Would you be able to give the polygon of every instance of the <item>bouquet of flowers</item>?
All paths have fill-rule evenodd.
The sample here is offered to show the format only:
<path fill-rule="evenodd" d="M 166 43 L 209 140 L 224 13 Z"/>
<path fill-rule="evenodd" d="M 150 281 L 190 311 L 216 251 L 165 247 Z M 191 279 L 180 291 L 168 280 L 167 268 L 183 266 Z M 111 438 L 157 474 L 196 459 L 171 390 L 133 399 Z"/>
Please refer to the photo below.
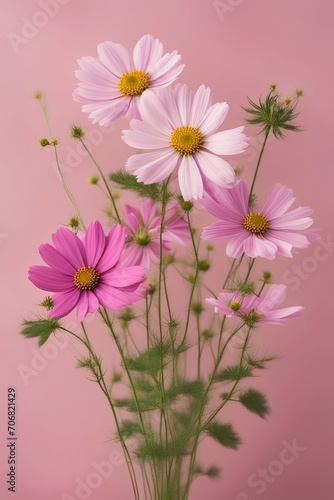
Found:
<path fill-rule="evenodd" d="M 147 34 L 138 41 L 132 55 L 120 44 L 105 41 L 98 46 L 98 56 L 79 59 L 78 82 L 73 97 L 99 126 L 109 126 L 122 117 L 129 117 L 129 128 L 123 131 L 123 141 L 136 150 L 126 161 L 125 168 L 107 176 L 86 145 L 84 130 L 78 126 L 71 126 L 71 135 L 86 150 L 97 170 L 90 183 L 99 187 L 108 200 L 109 228 L 105 231 L 100 221 L 92 221 L 87 226 L 68 187 L 58 159 L 58 140 L 52 135 L 44 95 L 36 93 L 49 127 L 50 137 L 41 139 L 40 146 L 53 148 L 63 186 L 73 206 L 68 225 L 57 230 L 52 236 L 52 243 L 41 244 L 38 251 L 45 264 L 31 266 L 28 279 L 37 287 L 53 294 L 42 299 L 45 315 L 24 321 L 21 333 L 29 338 L 37 337 L 39 346 L 62 330 L 83 347 L 78 366 L 88 371 L 90 379 L 96 382 L 108 402 L 116 427 L 115 438 L 122 446 L 135 499 L 175 500 L 188 498 L 193 479 L 200 475 L 216 478 L 220 471 L 216 464 L 201 464 L 198 455 L 199 444 L 210 437 L 226 448 L 237 449 L 242 442 L 232 424 L 223 418 L 226 404 L 237 404 L 263 418 L 270 412 L 265 395 L 248 383 L 249 379 L 264 368 L 276 356 L 260 354 L 250 341 L 261 325 L 280 324 L 300 314 L 304 308 L 298 306 L 279 308 L 287 293 L 286 285 L 273 283 L 271 273 L 254 267 L 257 258 L 273 260 L 279 255 L 291 258 L 300 249 L 308 247 L 317 236 L 310 228 L 312 210 L 308 207 L 290 208 L 295 199 L 290 188 L 280 184 L 273 185 L 266 202 L 258 208 L 255 193 L 257 177 L 268 138 L 283 139 L 283 133 L 300 129 L 294 123 L 300 90 L 284 99 L 272 84 L 266 96 L 255 102 L 249 98 L 247 122 L 259 127 L 263 142 L 250 187 L 240 178 L 240 172 L 226 161 L 225 157 L 243 153 L 249 144 L 243 127 L 219 131 L 228 112 L 227 102 L 212 103 L 211 90 L 203 85 L 194 91 L 184 84 L 173 84 L 184 68 L 177 51 L 164 54 L 161 42 Z M 95 311 L 119 352 L 119 359 L 108 360 L 105 353 L 99 353 L 94 344 L 94 332 L 87 327 L 86 317 Z M 200 211 L 211 213 L 215 222 L 203 228 L 195 228 L 193 215 Z M 225 260 L 221 254 L 213 276 L 214 241 L 227 240 Z M 81 333 L 67 329 L 61 320 L 75 310 Z M 135 192 L 139 200 L 135 205 L 123 204 L 119 190 Z M 183 292 L 184 303 L 175 300 L 174 286 Z M 213 288 L 219 270 L 219 288 Z"/>

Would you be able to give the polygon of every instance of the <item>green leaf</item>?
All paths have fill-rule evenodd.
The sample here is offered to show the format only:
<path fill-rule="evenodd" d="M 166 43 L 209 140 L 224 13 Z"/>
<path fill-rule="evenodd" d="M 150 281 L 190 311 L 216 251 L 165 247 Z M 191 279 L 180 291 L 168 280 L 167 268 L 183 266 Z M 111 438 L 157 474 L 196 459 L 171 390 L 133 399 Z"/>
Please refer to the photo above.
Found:
<path fill-rule="evenodd" d="M 249 366 L 242 365 L 242 366 L 237 365 L 233 365 L 225 368 L 218 372 L 217 373 L 215 377 L 215 381 L 228 381 L 228 382 L 243 379 L 241 378 L 251 377 L 252 375 L 253 368 Z"/>
<path fill-rule="evenodd" d="M 233 429 L 230 423 L 224 424 L 214 421 L 207 425 L 206 430 L 207 434 L 224 446 L 232 449 L 236 450 L 241 443 L 241 441 L 239 437 Z"/>
<path fill-rule="evenodd" d="M 262 418 L 267 417 L 265 416 L 271 412 L 267 404 L 267 400 L 265 396 L 259 391 L 255 389 L 248 389 L 239 396 L 239 400 L 242 405 L 250 411 L 258 415 Z"/>
<path fill-rule="evenodd" d="M 271 361 L 277 359 L 277 356 L 267 356 L 260 358 L 256 358 L 249 355 L 248 355 L 246 360 L 249 365 L 255 369 L 264 369 L 266 368 L 266 364 Z"/>
<path fill-rule="evenodd" d="M 24 320 L 23 324 L 23 328 L 20 333 L 26 337 L 29 338 L 39 337 L 38 346 L 40 347 L 48 340 L 49 336 L 60 328 L 60 324 L 58 318 L 51 318 L 49 319 L 41 319 L 33 321 Z"/>
<path fill-rule="evenodd" d="M 158 342 L 149 349 L 142 352 L 137 356 L 133 357 L 127 357 L 125 360 L 128 369 L 131 370 L 141 372 L 145 372 L 151 376 L 155 377 L 157 374 L 165 364 L 165 359 L 171 352 L 171 348 L 170 343 Z"/>
<path fill-rule="evenodd" d="M 138 182 L 135 176 L 120 170 L 110 174 L 110 178 L 120 189 L 133 191 L 137 193 L 142 197 L 146 197 L 150 198 L 154 201 L 158 201 L 161 197 L 161 193 L 159 184 L 145 184 L 141 182 Z"/>
<path fill-rule="evenodd" d="M 125 438 L 128 438 L 133 436 L 137 434 L 142 434 L 142 430 L 140 425 L 138 423 L 128 419 L 126 419 L 121 422 L 120 427 L 118 434 Z"/>
<path fill-rule="evenodd" d="M 211 479 L 215 479 L 219 477 L 221 472 L 221 471 L 218 467 L 214 466 L 210 466 L 209 468 L 205 469 L 203 469 L 200 465 L 196 465 L 194 470 L 195 474 L 200 475 L 204 475 Z"/>

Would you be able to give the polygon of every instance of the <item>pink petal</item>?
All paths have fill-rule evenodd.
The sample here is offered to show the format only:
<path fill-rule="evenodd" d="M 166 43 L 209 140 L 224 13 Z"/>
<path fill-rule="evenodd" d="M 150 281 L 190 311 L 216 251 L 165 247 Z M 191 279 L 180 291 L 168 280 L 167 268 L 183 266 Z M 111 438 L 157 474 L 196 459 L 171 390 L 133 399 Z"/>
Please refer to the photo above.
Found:
<path fill-rule="evenodd" d="M 244 129 L 244 127 L 238 127 L 233 129 L 227 130 L 205 137 L 205 142 L 203 147 L 207 149 L 213 153 L 220 155 L 232 155 L 242 153 L 248 147 L 248 143 L 245 136 L 242 132 Z"/>
<path fill-rule="evenodd" d="M 143 121 L 153 127 L 160 131 L 164 134 L 170 136 L 172 129 L 170 124 L 168 120 L 168 110 L 163 106 L 161 101 L 157 95 L 153 91 L 147 90 L 141 95 L 140 102 L 140 113 Z M 170 91 L 170 89 L 167 89 L 166 92 Z M 130 127 L 132 124 L 130 121 Z"/>
<path fill-rule="evenodd" d="M 83 242 L 85 247 L 87 257 L 87 261 L 88 265 L 94 268 L 97 264 L 100 258 L 103 253 L 105 247 L 106 239 L 104 232 L 101 225 L 99 221 L 94 221 L 90 223 L 83 238 Z"/>
<path fill-rule="evenodd" d="M 225 102 L 221 103 L 217 103 L 210 107 L 207 111 L 204 117 L 201 121 L 199 125 L 200 131 L 206 136 L 212 134 L 224 121 L 227 115 L 229 108 L 228 104 Z"/>
<path fill-rule="evenodd" d="M 259 311 L 264 312 L 270 311 L 283 302 L 286 296 L 287 290 L 287 286 L 283 284 L 278 284 L 276 285 L 270 285 L 267 289 L 265 296 L 260 298 L 261 302 L 259 309 Z"/>
<path fill-rule="evenodd" d="M 101 284 L 109 285 L 117 288 L 121 287 L 129 287 L 136 284 L 135 289 L 144 281 L 145 277 L 145 272 L 143 268 L 139 266 L 133 266 L 129 267 L 123 268 L 116 267 L 105 273 L 103 275 L 101 278 Z"/>
<path fill-rule="evenodd" d="M 210 88 L 207 88 L 203 85 L 201 85 L 196 92 L 193 98 L 189 120 L 189 124 L 194 127 L 198 129 L 200 128 L 203 121 L 207 113 L 207 111 L 211 103 L 211 92 Z M 201 130 L 203 132 L 202 127 Z"/>
<path fill-rule="evenodd" d="M 171 53 L 167 53 L 158 61 L 154 65 L 149 68 L 149 72 L 150 88 L 154 89 L 159 88 L 163 88 L 171 84 L 177 78 L 184 68 L 184 64 L 181 64 L 181 57 L 176 50 Z"/>
<path fill-rule="evenodd" d="M 135 300 L 131 292 L 125 292 L 120 289 L 116 288 L 103 284 L 94 289 L 94 292 L 98 299 L 101 305 L 110 310 L 115 311 L 123 308 L 133 303 Z"/>
<path fill-rule="evenodd" d="M 76 269 L 87 265 L 85 250 L 82 242 L 78 236 L 74 234 L 71 230 L 64 228 L 60 228 L 57 232 L 52 235 L 52 240 L 54 245 L 60 254 L 73 265 Z"/>
<path fill-rule="evenodd" d="M 247 238 L 247 234 L 240 234 L 239 236 L 235 237 L 228 242 L 226 249 L 226 254 L 230 257 L 237 258 L 241 256 L 241 255 L 244 251 L 244 244 Z"/>
<path fill-rule="evenodd" d="M 64 293 L 57 293 L 52 296 L 52 299 L 54 306 L 49 312 L 49 316 L 52 318 L 61 318 L 69 314 L 76 306 L 79 299 L 81 291 L 76 288 L 72 290 Z"/>
<path fill-rule="evenodd" d="M 236 226 L 228 221 L 218 221 L 208 226 L 203 228 L 203 231 L 201 236 L 204 240 L 213 241 L 219 241 L 225 239 L 238 238 L 242 236 L 244 239 L 247 237 L 244 233 L 244 230 L 240 226 Z"/>
<path fill-rule="evenodd" d="M 124 228 L 120 225 L 113 225 L 110 229 L 106 239 L 105 249 L 96 267 L 97 272 L 101 274 L 114 267 L 119 259 L 124 247 L 125 239 L 125 232 Z"/>
<path fill-rule="evenodd" d="M 120 77 L 123 73 L 130 72 L 134 69 L 132 59 L 129 53 L 125 47 L 119 44 L 113 42 L 107 41 L 106 42 L 100 43 L 97 48 L 99 58 L 101 61 L 115 76 Z"/>
<path fill-rule="evenodd" d="M 269 220 L 275 219 L 282 216 L 290 207 L 295 200 L 292 189 L 278 183 L 273 185 L 273 186 L 267 200 L 263 206 L 261 212 L 265 217 Z"/>
<path fill-rule="evenodd" d="M 270 229 L 295 230 L 303 230 L 309 228 L 313 223 L 313 219 L 305 216 L 312 214 L 313 210 L 308 207 L 300 207 L 287 213 L 282 215 L 275 219 L 270 221 Z"/>
<path fill-rule="evenodd" d="M 139 149 L 159 149 L 168 147 L 169 145 L 170 136 L 164 135 L 166 134 L 161 134 L 153 127 L 137 120 L 132 120 L 131 123 L 133 130 L 123 130 L 122 138 L 126 144 L 132 147 Z M 145 129 L 145 131 L 139 130 L 140 128 Z"/>
<path fill-rule="evenodd" d="M 167 150 L 158 152 L 144 153 L 132 156 L 126 161 L 126 170 L 134 170 L 134 173 L 137 177 L 137 181 L 149 184 L 159 182 L 167 178 L 172 172 L 176 166 L 179 156 L 174 150 L 169 149 Z"/>
<path fill-rule="evenodd" d="M 137 43 L 134 49 L 133 54 L 134 67 L 138 70 L 146 72 L 162 57 L 163 49 L 163 45 L 158 39 L 154 39 L 152 35 L 144 35 Z"/>
<path fill-rule="evenodd" d="M 119 98 L 109 101 L 105 103 L 97 102 L 98 103 L 85 104 L 81 107 L 83 111 L 89 113 L 89 118 L 93 120 L 93 123 L 99 123 L 100 126 L 104 126 L 109 127 L 114 121 L 123 116 L 127 114 L 132 99 L 127 96 L 120 96 Z"/>
<path fill-rule="evenodd" d="M 84 319 L 87 314 L 90 313 L 97 311 L 99 307 L 99 303 L 98 299 L 94 293 L 95 292 L 89 291 L 82 291 L 79 298 L 77 305 L 77 320 L 80 322 Z"/>
<path fill-rule="evenodd" d="M 182 124 L 185 125 L 193 125 L 190 121 L 191 111 L 194 98 L 194 94 L 192 90 L 186 85 L 182 85 L 179 89 L 177 96 L 177 104 Z"/>
<path fill-rule="evenodd" d="M 196 161 L 201 170 L 206 177 L 214 183 L 218 185 L 223 187 L 234 182 L 235 177 L 235 173 L 233 168 L 226 161 L 219 157 L 205 151 L 200 151 L 196 153 Z"/>
<path fill-rule="evenodd" d="M 142 256 L 144 248 L 145 247 L 140 247 L 134 242 L 132 242 L 129 246 L 122 254 L 118 262 L 118 266 L 116 267 L 123 267 L 125 268 L 131 266 L 137 266 L 141 265 L 145 267 L 146 267 L 142 262 Z"/>
<path fill-rule="evenodd" d="M 28 275 L 29 280 L 36 286 L 41 289 L 46 291 L 53 292 L 63 292 L 75 289 L 75 286 L 73 281 L 74 275 L 70 276 L 63 273 L 55 269 L 50 268 L 42 266 L 33 266 L 29 268 Z"/>
<path fill-rule="evenodd" d="M 270 241 L 269 241 L 262 237 L 257 236 L 254 234 L 250 234 L 244 243 L 244 250 L 247 255 L 252 258 L 261 257 L 266 258 L 270 260 L 274 259 L 276 255 L 277 249 L 276 245 Z"/>
<path fill-rule="evenodd" d="M 77 268 L 75 267 L 61 254 L 52 246 L 49 244 L 43 244 L 39 246 L 39 252 L 46 264 L 47 264 L 52 268 L 64 274 L 70 275 L 72 278 L 77 270 Z"/>
<path fill-rule="evenodd" d="M 285 320 L 290 319 L 297 317 L 299 317 L 305 308 L 300 306 L 294 306 L 296 307 L 291 307 L 272 311 L 266 312 L 264 320 L 260 322 L 271 324 L 275 324 L 278 325 L 282 324 Z"/>
<path fill-rule="evenodd" d="M 180 189 L 184 200 L 196 200 L 203 197 L 203 184 L 201 176 L 197 165 L 192 155 L 184 155 L 182 159 L 181 164 L 179 168 L 178 175 Z"/>

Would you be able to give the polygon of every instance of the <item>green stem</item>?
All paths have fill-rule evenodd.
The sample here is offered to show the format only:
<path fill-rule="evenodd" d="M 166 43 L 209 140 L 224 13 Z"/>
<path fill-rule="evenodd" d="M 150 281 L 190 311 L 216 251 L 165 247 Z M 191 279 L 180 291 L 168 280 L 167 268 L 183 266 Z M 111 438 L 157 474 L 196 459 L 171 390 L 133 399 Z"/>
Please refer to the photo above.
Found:
<path fill-rule="evenodd" d="M 82 138 L 79 138 L 80 142 L 96 167 L 100 174 L 105 186 L 112 204 L 116 215 L 116 218 L 119 224 L 123 223 L 118 212 L 114 196 L 112 194 L 106 179 L 102 170 L 99 164 L 95 159 L 87 147 Z"/>
<path fill-rule="evenodd" d="M 98 373 L 95 373 L 95 379 L 103 393 L 106 396 L 114 418 L 117 431 L 122 446 L 128 469 L 133 489 L 134 495 L 136 500 L 140 498 L 138 486 L 133 464 L 132 459 L 126 444 L 122 435 L 116 411 L 111 398 L 110 393 L 105 382 L 101 363 L 91 344 L 83 322 L 81 324 L 84 334 L 84 339 L 73 332 L 63 327 L 59 328 L 62 330 L 70 334 L 80 341 L 87 349 L 91 358 L 94 362 L 98 369 Z"/>
<path fill-rule="evenodd" d="M 271 128 L 270 126 L 270 128 L 266 130 L 264 139 L 261 150 L 259 156 L 254 175 L 250 191 L 248 202 L 249 206 L 251 204 L 253 191 L 255 184 L 257 176 L 261 161 L 262 157 L 266 144 Z"/>

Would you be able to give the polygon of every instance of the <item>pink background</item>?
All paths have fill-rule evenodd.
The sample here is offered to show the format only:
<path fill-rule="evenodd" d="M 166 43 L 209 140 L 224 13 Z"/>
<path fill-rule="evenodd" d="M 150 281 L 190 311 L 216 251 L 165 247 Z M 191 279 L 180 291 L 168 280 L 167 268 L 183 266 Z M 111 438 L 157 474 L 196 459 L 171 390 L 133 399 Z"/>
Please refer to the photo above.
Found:
<path fill-rule="evenodd" d="M 211 0 L 58 0 L 58 13 L 40 16 L 42 0 L 14 0 L 2 5 L 1 26 L 2 63 L 0 240 L 1 272 L 0 497 L 5 500 L 14 497 L 6 488 L 4 476 L 8 472 L 6 442 L 6 396 L 8 386 L 15 386 L 18 394 L 17 500 L 55 500 L 84 497 L 74 495 L 78 478 L 92 486 L 84 498 L 128 500 L 131 494 L 125 463 L 109 456 L 120 449 L 111 440 L 113 425 L 105 402 L 83 371 L 75 369 L 76 345 L 41 349 L 42 358 L 36 359 L 36 343 L 18 335 L 21 318 L 33 318 L 43 294 L 29 283 L 26 277 L 28 265 L 40 263 L 37 248 L 40 243 L 50 241 L 51 234 L 73 214 L 54 172 L 52 150 L 41 150 L 37 141 L 48 133 L 33 92 L 39 89 L 47 94 L 54 134 L 60 141 L 60 158 L 66 173 L 66 178 L 86 220 L 103 219 L 104 203 L 99 194 L 85 179 L 95 173 L 89 161 L 68 136 L 68 124 L 81 123 L 100 145 L 92 148 L 106 172 L 121 167 L 131 150 L 121 142 L 119 131 L 126 125 L 125 121 L 117 125 L 113 133 L 99 133 L 70 97 L 75 84 L 76 59 L 84 55 L 95 55 L 98 42 L 107 40 L 118 41 L 130 49 L 143 34 L 151 33 L 162 41 L 167 52 L 176 49 L 182 54 L 186 67 L 180 79 L 196 89 L 202 83 L 212 88 L 214 101 L 226 101 L 231 105 L 226 127 L 242 124 L 245 114 L 239 105 L 245 105 L 247 94 L 254 99 L 266 92 L 268 83 L 275 82 L 284 95 L 299 87 L 306 93 L 300 104 L 301 113 L 298 120 L 304 131 L 299 134 L 288 134 L 287 141 L 272 142 L 266 152 L 257 190 L 264 200 L 273 182 L 281 182 L 293 187 L 299 205 L 311 205 L 315 211 L 316 226 L 322 229 L 322 242 L 334 242 L 333 215 L 333 38 L 331 33 L 334 11 L 332 2 L 325 0 L 221 0 L 219 10 Z M 331 500 L 334 496 L 333 471 L 333 335 L 332 326 L 334 245 L 320 246 L 318 242 L 291 260 L 281 258 L 270 264 L 263 262 L 263 268 L 273 270 L 276 282 L 285 282 L 289 288 L 287 305 L 305 305 L 305 315 L 283 327 L 264 328 L 255 337 L 260 352 L 273 352 L 282 355 L 254 384 L 268 395 L 273 414 L 265 422 L 240 408 L 228 413 L 242 437 L 243 445 L 237 453 L 209 443 L 202 457 L 204 462 L 221 464 L 223 476 L 213 483 L 202 477 L 196 480 L 190 495 L 191 500 L 206 498 L 229 500 Z M 248 152 L 239 158 L 246 180 L 251 179 L 258 143 L 255 128 L 246 131 L 253 138 Z M 96 476 L 93 462 L 112 461 L 113 471 L 107 479 Z M 295 441 L 300 448 L 291 464 L 281 463 L 286 445 Z M 260 494 L 259 469 L 270 469 Z M 39 25 L 32 32 L 24 31 L 27 20 Z M 109 339 L 100 344 L 112 354 L 112 345 Z M 22 366 L 32 370 L 26 378 L 21 376 Z M 21 36 L 16 45 L 10 32 Z"/>

